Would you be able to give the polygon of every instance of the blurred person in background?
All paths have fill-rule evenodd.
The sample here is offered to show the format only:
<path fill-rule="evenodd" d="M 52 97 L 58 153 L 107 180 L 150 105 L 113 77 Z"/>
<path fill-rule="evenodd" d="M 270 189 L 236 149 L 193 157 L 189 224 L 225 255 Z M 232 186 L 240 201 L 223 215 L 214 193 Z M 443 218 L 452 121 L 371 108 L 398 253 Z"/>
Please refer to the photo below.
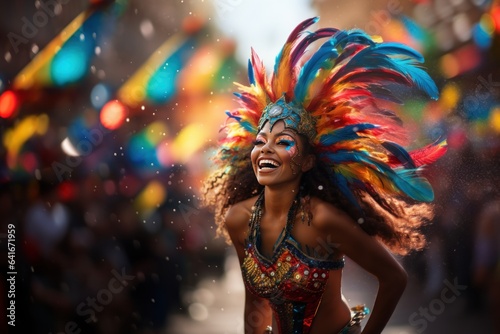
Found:
<path fill-rule="evenodd" d="M 378 279 L 379 287 L 376 299 L 363 333 L 381 333 L 405 289 L 407 274 L 390 252 L 404 254 L 423 247 L 425 241 L 418 228 L 432 217 L 432 207 L 426 203 L 433 200 L 432 186 L 418 173 L 420 167 L 432 163 L 446 151 L 444 143 L 436 143 L 411 152 L 403 148 L 408 142 L 401 120 L 389 107 L 400 100 L 397 89 L 420 90 L 433 98 L 437 98 L 437 87 L 420 65 L 423 59 L 417 52 L 401 44 L 375 42 L 361 30 L 344 31 L 330 28 L 310 32 L 305 30 L 318 20 L 314 18 L 303 22 L 293 31 L 279 54 L 270 81 L 261 61 L 253 51 L 249 65 L 250 86 L 238 85 L 242 93 L 237 93 L 241 107 L 227 113 L 233 121 L 226 124 L 227 135 L 222 141 L 215 160 L 218 167 L 208 179 L 203 192 L 205 205 L 214 209 L 219 233 L 231 240 L 239 258 L 246 291 L 244 313 L 245 333 L 322 333 L 361 333 L 361 321 L 369 311 L 362 305 L 350 308 L 341 292 L 341 277 L 346 255 Z M 306 52 L 311 43 L 322 38 L 328 40 L 312 54 Z"/>
<path fill-rule="evenodd" d="M 483 304 L 489 314 L 496 332 L 500 332 L 500 197 L 498 194 L 498 189 L 495 189 L 484 203 L 476 220 L 476 228 L 474 248 L 473 273 L 473 282 L 475 287 L 481 292 L 480 296 L 484 299 Z"/>

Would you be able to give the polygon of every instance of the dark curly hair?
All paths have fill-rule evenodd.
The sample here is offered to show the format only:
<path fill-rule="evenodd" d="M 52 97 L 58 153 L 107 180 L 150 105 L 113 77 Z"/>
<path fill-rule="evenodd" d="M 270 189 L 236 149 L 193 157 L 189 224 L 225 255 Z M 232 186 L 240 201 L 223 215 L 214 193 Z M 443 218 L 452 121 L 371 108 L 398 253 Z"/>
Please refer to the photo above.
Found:
<path fill-rule="evenodd" d="M 366 233 L 379 239 L 395 254 L 405 255 L 414 250 L 422 250 L 425 245 L 425 237 L 420 231 L 421 227 L 433 218 L 433 204 L 418 202 L 401 197 L 394 197 L 383 198 L 373 191 L 354 190 L 355 195 L 362 209 L 362 216 L 356 207 L 346 198 L 341 193 L 330 177 L 331 170 L 318 161 L 313 168 L 302 175 L 301 185 L 303 196 L 317 197 L 334 205 L 345 212 L 354 220 L 360 222 L 360 226 Z M 231 243 L 225 226 L 224 218 L 230 206 L 260 193 L 263 188 L 258 182 L 255 176 L 250 159 L 250 148 L 246 152 L 239 152 L 238 157 L 233 163 L 238 168 L 221 168 L 213 172 L 206 180 L 201 191 L 202 195 L 202 205 L 212 210 L 215 216 L 218 236 L 224 236 L 227 242 Z"/>

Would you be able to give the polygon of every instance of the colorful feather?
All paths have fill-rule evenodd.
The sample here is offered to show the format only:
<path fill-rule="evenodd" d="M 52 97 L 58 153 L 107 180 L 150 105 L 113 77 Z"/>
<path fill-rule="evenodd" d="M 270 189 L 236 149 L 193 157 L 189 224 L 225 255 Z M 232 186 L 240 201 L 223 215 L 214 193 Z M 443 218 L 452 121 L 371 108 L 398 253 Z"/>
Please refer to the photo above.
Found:
<path fill-rule="evenodd" d="M 434 143 L 428 145 L 422 148 L 411 151 L 409 154 L 416 167 L 419 167 L 431 164 L 439 159 L 446 153 L 447 149 L 447 145 L 446 140 L 439 140 Z M 398 165 L 400 161 L 394 156 L 390 156 L 388 162 L 391 167 L 399 166 Z"/>
<path fill-rule="evenodd" d="M 356 201 L 355 190 L 378 193 L 382 196 L 404 195 L 417 201 L 431 201 L 434 195 L 430 183 L 419 174 L 422 167 L 433 162 L 444 154 L 447 145 L 443 141 L 409 152 L 405 148 L 409 139 L 400 117 L 392 107 L 403 102 L 397 88 L 423 93 L 434 99 L 439 94 L 435 83 L 422 67 L 424 59 L 420 53 L 402 44 L 377 42 L 360 29 L 340 30 L 333 28 L 306 31 L 318 18 L 311 18 L 301 23 L 293 30 L 277 57 L 273 72 L 268 80 L 263 64 L 253 50 L 248 68 L 249 86 L 237 84 L 240 92 L 235 94 L 241 107 L 227 112 L 229 118 L 224 128 L 226 135 L 222 141 L 216 160 L 222 170 L 226 170 L 235 160 L 242 161 L 242 154 L 247 154 L 258 130 L 258 123 L 265 107 L 285 94 L 287 103 L 298 105 L 315 118 L 316 136 L 311 143 L 321 162 L 328 166 L 331 179 L 348 199 L 360 208 Z M 312 43 L 322 39 L 323 43 L 310 56 L 308 51 Z"/>
<path fill-rule="evenodd" d="M 392 142 L 383 142 L 382 145 L 385 148 L 392 154 L 392 157 L 389 157 L 389 159 L 393 158 L 393 157 L 397 159 L 397 161 L 405 167 L 405 168 L 412 169 L 416 168 L 415 162 L 413 160 L 411 156 L 404 148 L 397 144 Z"/>

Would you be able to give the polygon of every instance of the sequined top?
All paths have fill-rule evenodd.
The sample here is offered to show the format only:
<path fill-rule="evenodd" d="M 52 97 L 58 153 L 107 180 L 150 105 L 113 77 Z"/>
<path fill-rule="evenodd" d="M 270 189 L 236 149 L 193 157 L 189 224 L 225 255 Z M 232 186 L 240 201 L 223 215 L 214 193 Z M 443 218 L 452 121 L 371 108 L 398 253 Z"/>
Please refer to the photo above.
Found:
<path fill-rule="evenodd" d="M 259 297 L 268 299 L 278 325 L 278 333 L 285 334 L 308 334 L 327 282 L 329 275 L 329 270 L 343 268 L 345 259 L 335 260 L 316 259 L 305 253 L 299 243 L 291 234 L 295 213 L 291 208 L 287 223 L 275 245 L 274 253 L 271 259 L 264 256 L 259 252 L 260 242 L 260 214 L 253 211 L 250 226 L 250 233 L 246 244 L 245 255 L 242 265 L 242 273 L 245 286 L 252 293 Z M 256 204 L 263 199 L 261 195 Z"/>

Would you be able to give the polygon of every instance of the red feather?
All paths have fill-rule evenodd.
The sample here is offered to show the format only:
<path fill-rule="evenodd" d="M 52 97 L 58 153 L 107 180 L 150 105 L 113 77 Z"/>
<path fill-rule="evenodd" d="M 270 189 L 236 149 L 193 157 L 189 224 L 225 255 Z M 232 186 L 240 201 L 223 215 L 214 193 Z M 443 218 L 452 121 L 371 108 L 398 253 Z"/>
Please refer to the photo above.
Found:
<path fill-rule="evenodd" d="M 433 163 L 443 156 L 447 150 L 447 146 L 446 139 L 438 142 L 428 145 L 420 149 L 414 150 L 409 153 L 414 162 L 417 167 L 428 165 Z M 390 156 L 388 163 L 391 167 L 397 167 L 402 165 L 397 158 L 393 156 Z"/>

